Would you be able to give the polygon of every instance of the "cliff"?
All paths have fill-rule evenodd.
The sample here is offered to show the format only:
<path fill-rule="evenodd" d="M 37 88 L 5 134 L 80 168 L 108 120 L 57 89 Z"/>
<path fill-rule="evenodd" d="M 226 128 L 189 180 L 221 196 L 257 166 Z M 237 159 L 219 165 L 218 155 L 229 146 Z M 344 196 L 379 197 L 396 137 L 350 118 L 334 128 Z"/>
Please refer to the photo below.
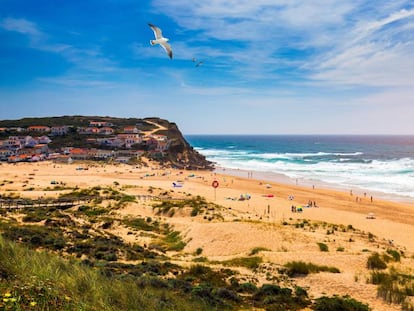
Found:
<path fill-rule="evenodd" d="M 25 118 L 17 120 L 0 120 L 0 128 L 4 128 L 0 134 L 0 140 L 6 139 L 10 136 L 19 136 L 28 135 L 37 136 L 46 134 L 51 137 L 52 141 L 49 146 L 52 150 L 57 151 L 64 147 L 93 148 L 124 150 L 141 150 L 145 151 L 145 156 L 166 166 L 170 166 L 181 169 L 192 169 L 209 170 L 213 168 L 212 162 L 206 160 L 206 158 L 195 150 L 186 140 L 176 124 L 167 120 L 155 117 L 147 118 L 122 118 L 95 116 L 64 116 L 60 117 Z M 129 147 L 112 147 L 107 145 L 103 146 L 95 143 L 91 143 L 92 139 L 97 139 L 109 136 L 98 133 L 91 133 L 88 135 L 80 134 L 78 128 L 90 128 L 95 126 L 100 127 L 108 127 L 112 128 L 114 137 L 119 134 L 125 133 L 125 128 L 128 127 L 136 128 L 136 132 L 145 138 L 154 137 L 161 135 L 167 137 L 168 148 L 162 152 L 157 152 L 156 146 L 147 142 L 143 142 Z M 68 128 L 67 132 L 63 135 L 53 135 L 53 131 L 41 133 L 30 131 L 30 126 L 46 126 L 52 129 L 53 127 L 64 126 Z"/>

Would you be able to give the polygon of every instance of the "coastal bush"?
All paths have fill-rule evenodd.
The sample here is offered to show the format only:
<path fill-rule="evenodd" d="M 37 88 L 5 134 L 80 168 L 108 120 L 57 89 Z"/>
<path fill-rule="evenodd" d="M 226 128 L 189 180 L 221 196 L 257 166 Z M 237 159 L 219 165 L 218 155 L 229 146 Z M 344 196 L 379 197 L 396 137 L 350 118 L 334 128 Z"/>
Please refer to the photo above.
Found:
<path fill-rule="evenodd" d="M 264 247 L 256 247 L 254 248 L 250 251 L 249 256 L 255 255 L 262 251 L 270 251 L 270 250 Z"/>
<path fill-rule="evenodd" d="M 209 284 L 210 287 L 226 287 L 227 285 L 226 279 L 228 275 L 225 271 L 221 270 L 216 271 L 209 267 L 201 264 L 197 264 L 191 266 L 187 271 L 182 273 L 178 278 L 189 281 L 195 284 Z"/>
<path fill-rule="evenodd" d="M 339 311 L 337 310 L 346 311 L 368 311 L 372 309 L 368 305 L 358 301 L 348 296 L 341 297 L 337 296 L 329 297 L 324 296 L 317 299 L 311 308 L 317 311 Z"/>
<path fill-rule="evenodd" d="M 52 227 L 48 227 L 32 225 L 17 225 L 15 226 L 6 226 L 3 232 L 3 236 L 9 239 L 9 240 L 22 242 L 35 248 L 40 247 L 44 247 L 53 250 L 59 250 L 63 248 L 66 244 L 63 232 L 60 228 Z"/>
<path fill-rule="evenodd" d="M 401 258 L 401 257 L 400 253 L 396 250 L 391 249 L 387 249 L 386 252 L 387 254 L 391 255 L 394 261 L 399 262 L 400 262 Z"/>
<path fill-rule="evenodd" d="M 414 276 L 405 274 L 399 272 L 394 269 L 391 269 L 390 272 L 380 272 L 376 271 L 372 272 L 370 278 L 369 282 L 373 284 L 378 285 L 377 292 L 378 297 L 380 297 L 388 303 L 404 304 L 409 305 L 410 301 L 414 296 Z"/>
<path fill-rule="evenodd" d="M 292 261 L 294 262 L 289 262 L 284 265 L 287 269 L 287 271 L 286 272 L 288 276 L 293 277 L 299 275 L 306 275 L 310 273 L 328 272 L 333 273 L 340 273 L 339 269 L 335 267 L 326 266 L 322 266 L 316 265 L 312 263 L 308 263 L 301 261 Z"/>
<path fill-rule="evenodd" d="M 319 242 L 316 244 L 318 244 L 320 251 L 324 252 L 328 252 L 329 250 L 328 246 L 324 243 Z"/>
<path fill-rule="evenodd" d="M 94 218 L 102 215 L 107 214 L 111 211 L 109 209 L 101 207 L 96 207 L 85 205 L 83 205 L 78 208 L 77 216 L 78 215 L 82 214 L 90 218 Z"/>
<path fill-rule="evenodd" d="M 163 244 L 166 250 L 175 251 L 179 251 L 183 249 L 186 245 L 187 244 L 183 241 L 182 240 L 180 233 L 181 232 L 175 231 L 170 231 L 163 239 Z"/>
<path fill-rule="evenodd" d="M 224 265 L 225 266 L 245 267 L 252 270 L 257 269 L 262 262 L 263 261 L 261 257 L 255 256 L 253 257 L 244 257 L 234 258 L 229 260 L 217 262 L 212 262 L 215 263 L 219 263 Z"/>
<path fill-rule="evenodd" d="M 157 222 L 153 222 L 152 224 L 146 220 L 142 218 L 125 218 L 120 222 L 124 225 L 131 228 L 136 230 L 149 231 L 159 232 L 159 226 Z"/>
<path fill-rule="evenodd" d="M 297 310 L 302 309 L 310 303 L 307 297 L 307 292 L 303 289 L 297 290 L 294 295 L 292 289 L 288 288 L 283 288 L 278 285 L 272 284 L 264 284 L 259 288 L 258 288 L 251 298 L 255 301 L 255 307 L 263 307 L 267 310 L 275 310 L 279 311 L 286 310 Z M 296 295 L 297 292 L 300 295 Z"/>
<path fill-rule="evenodd" d="M 379 253 L 376 252 L 374 253 L 368 257 L 367 264 L 367 268 L 370 269 L 377 269 L 382 270 L 387 268 L 387 264 L 381 259 Z"/>
<path fill-rule="evenodd" d="M 249 293 L 251 294 L 257 291 L 257 286 L 254 284 L 250 282 L 245 282 L 247 283 L 242 283 L 238 285 L 237 291 L 240 292 L 245 293 Z"/>

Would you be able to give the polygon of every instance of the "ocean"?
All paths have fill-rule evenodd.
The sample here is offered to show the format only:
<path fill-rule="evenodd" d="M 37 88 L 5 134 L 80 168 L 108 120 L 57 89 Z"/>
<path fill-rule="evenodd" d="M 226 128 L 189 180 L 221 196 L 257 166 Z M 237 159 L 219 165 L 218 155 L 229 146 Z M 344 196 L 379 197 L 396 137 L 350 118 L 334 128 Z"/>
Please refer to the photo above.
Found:
<path fill-rule="evenodd" d="M 281 181 L 310 186 L 319 186 L 350 191 L 379 195 L 383 198 L 414 202 L 414 136 L 372 136 L 318 135 L 185 135 L 187 140 L 197 151 L 206 156 L 207 159 L 216 163 L 217 171 L 247 177 L 253 174 L 254 178 L 266 180 Z"/>

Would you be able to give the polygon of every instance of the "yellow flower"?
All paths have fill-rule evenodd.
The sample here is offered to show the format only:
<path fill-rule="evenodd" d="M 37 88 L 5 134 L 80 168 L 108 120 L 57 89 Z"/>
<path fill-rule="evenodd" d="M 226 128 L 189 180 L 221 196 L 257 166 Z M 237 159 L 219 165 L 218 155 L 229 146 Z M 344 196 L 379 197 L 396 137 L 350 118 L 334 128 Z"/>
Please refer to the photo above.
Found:
<path fill-rule="evenodd" d="M 12 302 L 16 302 L 17 300 L 18 299 L 14 297 L 9 300 Z"/>
<path fill-rule="evenodd" d="M 65 295 L 65 300 L 70 301 L 71 299 L 69 296 Z"/>
<path fill-rule="evenodd" d="M 4 297 L 8 298 L 12 296 L 10 292 L 8 292 L 4 294 Z"/>
<path fill-rule="evenodd" d="M 3 302 L 7 302 L 6 303 L 10 300 L 7 298 L 3 298 Z"/>
<path fill-rule="evenodd" d="M 29 305 L 32 307 L 36 306 L 38 304 L 34 301 L 32 301 L 32 303 L 31 301 Z"/>

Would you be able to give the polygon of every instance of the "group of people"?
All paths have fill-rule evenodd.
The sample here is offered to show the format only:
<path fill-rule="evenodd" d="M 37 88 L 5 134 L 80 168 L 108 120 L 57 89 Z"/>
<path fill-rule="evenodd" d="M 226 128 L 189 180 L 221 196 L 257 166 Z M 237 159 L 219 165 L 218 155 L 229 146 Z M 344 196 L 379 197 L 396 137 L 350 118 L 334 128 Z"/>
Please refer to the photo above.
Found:
<path fill-rule="evenodd" d="M 303 208 L 301 207 L 297 207 L 294 205 L 292 205 L 291 208 L 291 212 L 294 213 L 299 212 L 299 213 L 303 212 Z"/>

